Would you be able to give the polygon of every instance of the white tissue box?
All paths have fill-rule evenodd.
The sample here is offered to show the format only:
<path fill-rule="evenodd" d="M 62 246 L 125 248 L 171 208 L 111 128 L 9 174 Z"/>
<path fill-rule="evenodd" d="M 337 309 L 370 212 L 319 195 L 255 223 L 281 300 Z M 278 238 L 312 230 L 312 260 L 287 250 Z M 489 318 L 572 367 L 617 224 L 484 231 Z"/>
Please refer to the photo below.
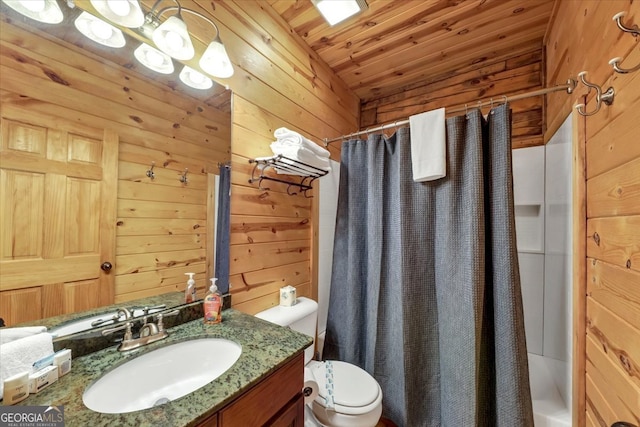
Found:
<path fill-rule="evenodd" d="M 280 306 L 292 306 L 296 304 L 296 288 L 291 285 L 280 288 Z"/>

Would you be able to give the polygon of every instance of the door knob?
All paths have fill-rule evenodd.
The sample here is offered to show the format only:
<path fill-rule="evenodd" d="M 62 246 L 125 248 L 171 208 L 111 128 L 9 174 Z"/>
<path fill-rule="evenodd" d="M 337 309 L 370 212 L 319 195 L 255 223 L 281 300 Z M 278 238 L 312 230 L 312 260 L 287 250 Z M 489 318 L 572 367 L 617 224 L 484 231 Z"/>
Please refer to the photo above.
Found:
<path fill-rule="evenodd" d="M 112 268 L 112 264 L 109 262 L 107 261 L 102 263 L 100 268 L 107 273 L 109 273 Z"/>

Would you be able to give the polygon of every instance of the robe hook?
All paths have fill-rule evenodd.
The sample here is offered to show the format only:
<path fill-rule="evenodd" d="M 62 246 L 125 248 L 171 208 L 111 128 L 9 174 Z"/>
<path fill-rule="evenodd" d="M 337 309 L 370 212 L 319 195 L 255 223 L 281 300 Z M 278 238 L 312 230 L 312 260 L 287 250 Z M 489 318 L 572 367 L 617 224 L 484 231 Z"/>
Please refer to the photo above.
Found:
<path fill-rule="evenodd" d="M 603 94 L 601 87 L 598 85 L 588 82 L 585 77 L 587 73 L 586 71 L 581 71 L 578 75 L 583 84 L 589 88 L 590 91 L 593 88 L 596 92 L 596 108 L 591 112 L 587 112 L 585 109 L 585 104 L 577 104 L 575 107 L 579 114 L 583 116 L 591 116 L 597 113 L 600 109 L 603 103 L 607 105 L 611 105 L 614 100 L 615 94 L 614 87 L 609 87 Z"/>
<path fill-rule="evenodd" d="M 150 169 L 146 171 L 146 176 L 150 178 L 152 180 L 154 180 L 155 176 L 153 170 L 155 166 L 155 161 L 152 161 L 151 163 L 151 167 Z"/>
<path fill-rule="evenodd" d="M 640 62 L 637 66 L 630 68 L 624 68 L 620 67 L 620 63 L 623 59 L 619 57 L 617 57 L 610 60 L 609 63 L 617 73 L 624 74 L 635 72 L 640 70 Z"/>
<path fill-rule="evenodd" d="M 181 175 L 179 179 L 181 183 L 185 184 L 186 186 L 188 183 L 187 175 L 188 171 L 188 168 L 185 168 L 184 174 Z"/>
<path fill-rule="evenodd" d="M 613 16 L 612 20 L 614 20 L 621 31 L 630 33 L 631 34 L 635 37 L 636 37 L 640 36 L 640 29 L 637 24 L 636 26 L 635 24 L 631 27 L 627 27 L 621 22 L 623 17 L 627 15 L 627 12 L 623 11 L 622 11 Z"/>

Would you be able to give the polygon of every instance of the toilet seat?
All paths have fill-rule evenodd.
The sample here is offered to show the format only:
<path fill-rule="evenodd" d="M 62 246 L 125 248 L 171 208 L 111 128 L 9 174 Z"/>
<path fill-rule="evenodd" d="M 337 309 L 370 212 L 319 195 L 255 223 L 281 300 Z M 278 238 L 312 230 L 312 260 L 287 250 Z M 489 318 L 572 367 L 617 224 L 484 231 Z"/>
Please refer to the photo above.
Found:
<path fill-rule="evenodd" d="M 333 394 L 334 400 L 333 411 L 348 415 L 359 415 L 369 413 L 381 405 L 382 393 L 377 381 L 368 373 L 355 365 L 339 361 L 330 361 L 333 368 Z M 325 363 L 313 361 L 306 365 L 311 369 L 318 384 L 319 393 L 314 402 L 326 409 L 326 398 L 328 394 L 328 383 Z"/>

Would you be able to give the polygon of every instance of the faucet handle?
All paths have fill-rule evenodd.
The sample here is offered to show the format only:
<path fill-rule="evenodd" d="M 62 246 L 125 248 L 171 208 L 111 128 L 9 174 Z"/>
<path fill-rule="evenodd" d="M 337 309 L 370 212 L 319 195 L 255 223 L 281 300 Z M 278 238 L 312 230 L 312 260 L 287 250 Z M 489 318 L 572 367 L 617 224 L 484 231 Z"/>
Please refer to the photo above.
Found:
<path fill-rule="evenodd" d="M 164 331 L 164 326 L 163 321 L 164 317 L 178 315 L 180 312 L 179 308 L 174 310 L 166 313 L 159 313 L 157 316 L 157 323 L 158 329 L 160 332 Z"/>
<path fill-rule="evenodd" d="M 124 340 L 131 340 L 133 335 L 132 336 L 132 332 L 131 327 L 132 327 L 131 322 L 126 322 L 121 325 L 117 326 L 113 328 L 109 328 L 102 331 L 102 335 L 104 336 L 108 335 L 113 334 L 113 333 L 123 329 L 126 329 L 124 337 Z"/>

